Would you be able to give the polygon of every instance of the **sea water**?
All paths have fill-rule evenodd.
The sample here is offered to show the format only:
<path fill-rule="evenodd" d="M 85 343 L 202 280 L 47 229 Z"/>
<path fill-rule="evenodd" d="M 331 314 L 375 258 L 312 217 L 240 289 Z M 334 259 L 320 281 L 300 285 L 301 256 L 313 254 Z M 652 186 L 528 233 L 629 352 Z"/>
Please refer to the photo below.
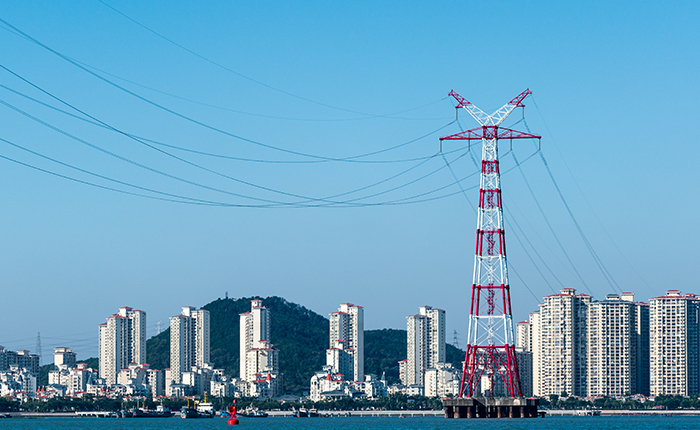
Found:
<path fill-rule="evenodd" d="M 479 430 L 615 430 L 649 430 L 653 429 L 674 430 L 700 429 L 700 416 L 606 416 L 588 417 L 565 416 L 557 417 L 518 419 L 447 419 L 440 417 L 347 417 L 313 418 L 274 417 L 262 418 L 240 418 L 240 426 L 229 426 L 225 418 L 200 419 L 162 418 L 121 419 L 109 418 L 22 418 L 0 419 L 0 430 L 122 430 L 126 429 L 147 430 L 211 430 L 216 429 L 245 430 L 298 430 L 302 429 L 321 430 L 360 430 L 364 429 L 397 430 L 425 429 L 432 430 L 470 429 Z"/>

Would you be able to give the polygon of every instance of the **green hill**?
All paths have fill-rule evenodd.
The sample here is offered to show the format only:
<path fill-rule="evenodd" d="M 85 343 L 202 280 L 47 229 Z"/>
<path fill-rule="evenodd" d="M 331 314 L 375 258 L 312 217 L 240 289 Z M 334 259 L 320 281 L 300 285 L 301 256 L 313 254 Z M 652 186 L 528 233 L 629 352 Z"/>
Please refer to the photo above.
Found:
<path fill-rule="evenodd" d="M 289 302 L 282 298 L 274 296 L 263 299 L 263 303 L 271 312 L 271 341 L 279 351 L 280 368 L 283 374 L 285 391 L 297 393 L 308 390 L 311 376 L 325 364 L 325 350 L 328 346 L 329 330 L 329 319 L 297 304 Z M 250 302 L 254 297 L 235 299 L 219 299 L 202 307 L 210 312 L 211 336 L 211 360 L 216 368 L 223 368 L 228 375 L 239 376 L 239 314 L 250 310 Z M 373 373 L 379 376 L 384 372 L 389 383 L 399 383 L 398 361 L 406 358 L 406 331 L 394 329 L 365 330 L 365 373 Z M 148 340 L 147 347 L 148 361 L 152 368 L 163 369 L 169 367 L 169 356 L 170 340 L 169 329 Z M 464 352 L 447 344 L 447 360 L 453 363 L 459 368 L 464 357 Z"/>
<path fill-rule="evenodd" d="M 307 390 L 313 372 L 320 369 L 325 362 L 325 350 L 328 344 L 329 330 L 328 319 L 300 305 L 289 302 L 282 298 L 274 296 L 263 299 L 263 303 L 271 312 L 271 341 L 279 351 L 280 367 L 284 375 L 285 390 L 295 392 Z M 211 340 L 211 360 L 215 367 L 225 369 L 226 373 L 233 376 L 239 376 L 239 314 L 250 311 L 250 302 L 254 297 L 235 299 L 219 299 L 202 307 L 210 312 Z M 147 348 L 148 360 L 151 367 L 161 369 L 169 367 L 170 334 L 168 329 L 148 340 Z"/>

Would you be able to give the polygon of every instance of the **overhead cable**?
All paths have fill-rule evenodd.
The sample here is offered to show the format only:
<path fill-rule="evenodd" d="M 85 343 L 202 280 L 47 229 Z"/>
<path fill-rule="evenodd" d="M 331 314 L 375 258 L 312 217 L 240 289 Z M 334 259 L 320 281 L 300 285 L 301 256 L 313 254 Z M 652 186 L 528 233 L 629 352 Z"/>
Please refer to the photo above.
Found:
<path fill-rule="evenodd" d="M 588 207 L 601 228 L 615 248 L 627 264 L 637 276 L 650 290 L 656 294 L 657 290 L 649 284 L 645 278 L 639 273 L 619 247 L 616 242 L 609 233 L 596 213 L 587 198 L 560 151 L 552 134 L 533 96 L 532 99 L 533 103 L 545 126 L 545 127 L 551 138 L 555 148 L 559 154 L 565 167 Z"/>
<path fill-rule="evenodd" d="M 419 161 L 427 159 L 433 155 L 401 159 L 381 160 L 364 160 L 358 159 L 385 152 L 402 147 L 426 138 L 451 125 L 454 121 L 444 125 L 439 128 L 418 137 L 386 149 L 358 155 L 346 158 L 341 158 L 333 160 L 271 160 L 247 158 L 196 150 L 171 144 L 122 131 L 122 134 L 141 140 L 158 145 L 185 152 L 216 158 L 227 159 L 235 161 L 274 164 L 311 164 L 324 163 L 332 161 L 345 161 L 353 163 L 368 164 L 389 164 Z M 0 87 L 19 96 L 32 101 L 45 107 L 73 118 L 96 126 L 111 130 L 112 128 L 94 120 L 77 115 L 42 101 L 0 83 Z M 64 100 L 33 83 L 25 79 L 20 77 L 23 81 L 52 98 L 63 104 L 68 105 Z M 461 151 L 464 147 L 458 148 L 444 153 L 448 154 Z M 8 69 L 0 64 L 0 68 Z"/>
<path fill-rule="evenodd" d="M 389 114 L 381 115 L 367 113 L 340 107 L 317 101 L 286 91 L 250 77 L 243 74 L 206 57 L 180 44 L 143 24 L 135 19 L 129 16 L 107 3 L 101 0 L 96 0 L 113 11 L 142 28 L 171 44 L 213 65 L 242 78 L 255 83 L 264 87 L 301 100 L 314 104 L 341 111 L 362 115 L 370 118 L 381 117 L 391 118 L 391 116 L 403 113 L 420 108 L 413 108 Z"/>
<path fill-rule="evenodd" d="M 534 193 L 515 155 L 515 153 L 511 153 L 513 158 L 529 191 L 545 222 L 566 259 L 568 261 L 577 277 L 586 288 L 590 290 L 590 289 L 584 279 L 579 272 L 568 253 L 564 247 L 556 232 L 550 222 L 546 214 Z"/>

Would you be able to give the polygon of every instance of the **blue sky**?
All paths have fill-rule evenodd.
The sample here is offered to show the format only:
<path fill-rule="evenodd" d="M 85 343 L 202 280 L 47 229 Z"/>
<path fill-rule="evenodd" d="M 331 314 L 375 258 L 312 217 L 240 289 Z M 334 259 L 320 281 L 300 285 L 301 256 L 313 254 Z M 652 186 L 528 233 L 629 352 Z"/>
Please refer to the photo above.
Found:
<path fill-rule="evenodd" d="M 0 68 L 0 138 L 64 163 L 133 185 L 201 200 L 258 205 L 261 201 L 300 202 L 289 194 L 319 199 L 346 193 L 333 201 L 352 201 L 352 207 L 242 208 L 173 203 L 89 187 L 0 158 L 0 281 L 5 312 L 0 315 L 0 345 L 33 350 L 36 333 L 41 331 L 46 362 L 50 347 L 72 346 L 82 358 L 97 354 L 97 325 L 121 306 L 132 306 L 147 311 L 150 335 L 182 306 L 201 306 L 228 293 L 232 297 L 280 295 L 322 314 L 333 312 L 339 303 L 352 302 L 365 306 L 366 328 L 405 328 L 405 317 L 425 304 L 446 309 L 450 342 L 455 329 L 463 345 L 469 308 L 476 218 L 467 198 L 474 203 L 479 185 L 473 158 L 481 157 L 478 144 L 469 155 L 461 142 L 445 143 L 444 154 L 462 184 L 466 199 L 439 153 L 439 137 L 477 125 L 464 111 L 456 124 L 454 104 L 446 97 L 451 88 L 489 113 L 529 87 L 524 120 L 513 127 L 542 135 L 542 153 L 580 228 L 617 285 L 607 281 L 579 234 L 531 141 L 501 142 L 504 199 L 510 275 L 516 321 L 526 318 L 544 296 L 566 285 L 597 298 L 618 290 L 637 292 L 637 299 L 646 300 L 671 288 L 697 292 L 698 151 L 693 130 L 698 126 L 699 68 L 696 2 L 210 2 L 145 4 L 143 2 L 106 2 L 150 29 L 189 49 L 191 53 L 153 34 L 96 0 L 69 3 L 27 1 L 5 6 L 1 19 L 141 99 L 89 73 L 0 25 L 2 66 L 112 128 L 171 146 L 150 144 L 169 154 L 36 103 L 25 96 L 87 118 Z M 0 140 L 0 156 L 87 182 L 137 192 L 138 190 L 63 167 Z M 403 145 L 398 148 L 358 160 L 383 163 L 340 162 L 291 154 L 230 136 L 316 157 L 345 158 Z M 428 196 L 452 196 L 414 204 L 386 204 L 444 187 Z M 196 151 L 265 162 L 242 161 L 202 155 Z M 519 109 L 505 123 L 507 127 L 523 117 Z M 551 233 L 538 207 L 544 210 L 557 238 Z"/>

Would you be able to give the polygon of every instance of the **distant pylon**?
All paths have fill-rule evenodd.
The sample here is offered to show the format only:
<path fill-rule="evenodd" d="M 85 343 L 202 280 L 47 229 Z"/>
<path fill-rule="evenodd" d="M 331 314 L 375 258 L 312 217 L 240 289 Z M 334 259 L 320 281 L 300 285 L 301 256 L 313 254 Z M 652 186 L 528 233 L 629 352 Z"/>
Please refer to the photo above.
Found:
<path fill-rule="evenodd" d="M 36 346 L 36 353 L 39 357 L 39 363 L 40 367 L 43 363 L 42 362 L 42 352 L 41 337 L 40 332 L 37 333 Z"/>
<path fill-rule="evenodd" d="M 453 346 L 458 349 L 459 349 L 459 334 L 456 329 L 455 331 L 454 329 L 453 342 Z"/>
<path fill-rule="evenodd" d="M 163 324 L 162 321 L 158 321 L 156 324 L 156 328 L 157 334 L 159 334 L 163 331 L 162 326 L 163 328 Z"/>
<path fill-rule="evenodd" d="M 503 382 L 508 396 L 521 398 L 522 394 L 515 351 L 514 331 L 511 308 L 510 289 L 508 277 L 498 154 L 498 139 L 542 138 L 535 135 L 499 127 L 516 107 L 523 107 L 522 100 L 531 93 L 528 89 L 490 115 L 487 114 L 453 91 L 449 93 L 457 102 L 456 108 L 464 108 L 481 126 L 477 128 L 441 138 L 441 147 L 443 140 L 482 140 L 482 159 L 476 235 L 476 246 L 466 353 L 459 397 L 475 397 L 478 386 L 488 396 L 493 396 L 496 381 Z"/>

